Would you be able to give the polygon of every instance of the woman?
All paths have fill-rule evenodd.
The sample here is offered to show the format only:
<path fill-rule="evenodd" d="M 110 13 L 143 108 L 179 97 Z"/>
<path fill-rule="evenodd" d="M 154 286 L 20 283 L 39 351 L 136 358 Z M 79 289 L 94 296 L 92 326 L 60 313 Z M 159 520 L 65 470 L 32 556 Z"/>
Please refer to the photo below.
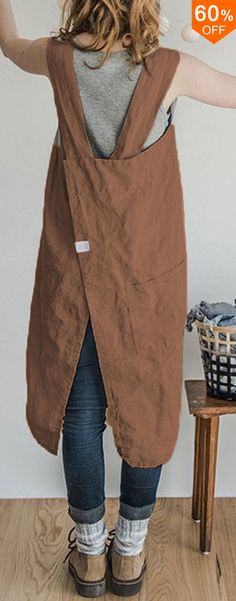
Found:
<path fill-rule="evenodd" d="M 140 467 L 132 454 L 126 456 L 122 449 L 121 491 L 118 521 L 115 529 L 111 533 L 111 542 L 107 558 L 105 552 L 108 532 L 104 522 L 104 462 L 102 441 L 107 407 L 106 387 L 103 381 L 100 364 L 91 319 L 87 323 L 85 334 L 79 345 L 79 358 L 68 396 L 63 419 L 63 460 L 69 504 L 69 514 L 75 522 L 75 538 L 72 542 L 69 533 L 70 551 L 69 569 L 75 580 L 78 592 L 85 596 L 98 596 L 104 594 L 106 563 L 108 559 L 112 574 L 113 591 L 124 596 L 132 595 L 139 590 L 146 565 L 144 546 L 149 519 L 154 507 L 162 465 L 170 455 L 170 449 L 160 464 L 155 464 L 155 456 L 150 457 L 150 466 L 146 467 L 148 460 Z M 82 102 L 91 149 L 96 158 L 110 158 L 141 73 L 141 66 L 144 59 L 151 56 L 159 46 L 159 38 L 162 32 L 159 2 L 151 0 L 132 0 L 128 2 L 104 0 L 83 1 L 72 0 L 66 2 L 58 42 L 62 41 L 73 42 L 73 63 Z M 150 131 L 144 140 L 143 149 L 149 148 L 166 133 L 172 123 L 176 101 L 179 96 L 187 96 L 199 101 L 218 106 L 230 108 L 236 108 L 236 80 L 234 76 L 217 71 L 193 56 L 179 51 L 178 63 L 174 62 L 177 55 L 171 53 L 173 75 L 160 104 Z M 5 56 L 25 71 L 46 76 L 52 83 L 54 75 L 54 67 L 48 44 L 48 37 L 37 39 L 33 41 L 19 38 L 9 0 L 0 0 L 0 45 Z M 66 141 L 59 128 L 53 146 L 59 148 Z M 50 451 L 50 445 L 35 435 L 38 441 Z M 126 69 L 128 57 L 132 68 L 130 72 Z M 76 244 L 89 243 L 83 240 Z"/>

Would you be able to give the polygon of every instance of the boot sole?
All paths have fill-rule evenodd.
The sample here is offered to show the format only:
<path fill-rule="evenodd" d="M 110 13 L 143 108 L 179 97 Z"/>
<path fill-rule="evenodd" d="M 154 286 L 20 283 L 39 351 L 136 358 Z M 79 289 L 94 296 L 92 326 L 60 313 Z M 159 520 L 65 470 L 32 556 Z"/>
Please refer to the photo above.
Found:
<path fill-rule="evenodd" d="M 79 595 L 86 597 L 97 597 L 101 596 L 105 594 L 106 586 L 106 577 L 102 580 L 96 582 L 90 583 L 79 579 L 77 573 L 71 564 L 69 562 L 68 567 L 69 571 L 75 580 L 76 590 Z"/>
<path fill-rule="evenodd" d="M 111 557 L 110 552 L 107 556 L 107 562 L 110 570 L 111 578 L 111 587 L 113 593 L 119 596 L 131 596 L 136 594 L 140 591 L 142 583 L 144 573 L 146 569 L 147 565 L 146 558 L 145 558 L 140 575 L 137 579 L 128 582 L 121 581 L 115 579 L 112 573 Z"/>

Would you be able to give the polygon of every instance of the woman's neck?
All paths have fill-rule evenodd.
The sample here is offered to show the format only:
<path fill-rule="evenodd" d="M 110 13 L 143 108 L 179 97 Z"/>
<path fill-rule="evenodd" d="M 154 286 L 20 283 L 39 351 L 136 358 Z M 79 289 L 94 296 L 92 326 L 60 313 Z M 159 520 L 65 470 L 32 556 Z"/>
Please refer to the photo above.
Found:
<path fill-rule="evenodd" d="M 85 45 L 90 44 L 91 44 L 95 37 L 91 34 L 85 33 L 87 32 L 83 32 L 74 37 L 75 42 L 77 42 Z M 123 51 L 125 52 L 126 50 L 122 45 L 121 41 L 117 41 L 112 45 L 111 50 L 113 52 L 118 52 Z M 100 49 L 103 45 L 102 41 L 101 44 L 97 47 Z"/>

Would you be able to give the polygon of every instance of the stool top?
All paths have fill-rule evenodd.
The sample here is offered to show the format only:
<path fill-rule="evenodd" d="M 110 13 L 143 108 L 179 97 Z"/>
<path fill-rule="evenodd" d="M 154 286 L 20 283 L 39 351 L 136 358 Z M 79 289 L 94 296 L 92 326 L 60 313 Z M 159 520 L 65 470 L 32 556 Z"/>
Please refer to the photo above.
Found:
<path fill-rule="evenodd" d="M 204 379 L 198 380 L 185 380 L 184 383 L 187 396 L 188 406 L 190 414 L 197 415 L 204 417 L 210 417 L 216 415 L 232 414 L 236 413 L 236 401 L 226 400 L 211 396 L 207 394 L 206 383 Z"/>

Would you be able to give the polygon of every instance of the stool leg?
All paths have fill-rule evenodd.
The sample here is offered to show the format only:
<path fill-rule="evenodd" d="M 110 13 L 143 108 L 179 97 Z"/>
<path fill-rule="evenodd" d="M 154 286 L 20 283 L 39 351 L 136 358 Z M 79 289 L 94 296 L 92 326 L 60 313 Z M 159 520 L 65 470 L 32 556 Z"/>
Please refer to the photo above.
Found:
<path fill-rule="evenodd" d="M 213 512 L 215 482 L 217 451 L 219 424 L 219 416 L 214 416 L 210 418 L 202 418 L 203 426 L 203 454 L 202 477 L 201 508 L 200 539 L 200 549 L 204 554 L 208 554 L 211 549 L 212 534 Z"/>
<path fill-rule="evenodd" d="M 203 463 L 202 458 L 202 447 L 203 449 L 202 440 L 203 431 L 202 422 L 203 420 L 199 416 L 195 416 L 195 433 L 194 456 L 194 470 L 193 481 L 192 504 L 192 519 L 198 522 L 200 521 L 201 503 L 201 493 L 202 471 L 202 467 Z"/>

